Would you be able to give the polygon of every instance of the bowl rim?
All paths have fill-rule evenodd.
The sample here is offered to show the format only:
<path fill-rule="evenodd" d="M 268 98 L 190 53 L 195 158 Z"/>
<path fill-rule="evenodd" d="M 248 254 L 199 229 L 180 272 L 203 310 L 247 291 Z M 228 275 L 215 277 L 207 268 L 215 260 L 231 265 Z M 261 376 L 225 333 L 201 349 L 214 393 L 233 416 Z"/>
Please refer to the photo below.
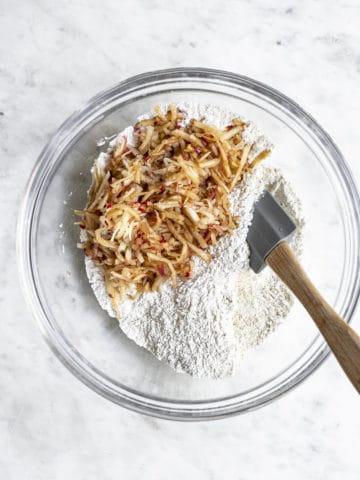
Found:
<path fill-rule="evenodd" d="M 360 199 L 358 190 L 349 168 L 343 156 L 334 142 L 311 115 L 306 112 L 295 102 L 277 90 L 263 83 L 243 75 L 221 70 L 191 67 L 182 67 L 147 72 L 130 77 L 109 88 L 102 91 L 91 98 L 64 121 L 48 141 L 39 156 L 28 181 L 25 194 L 19 211 L 16 240 L 18 268 L 23 293 L 47 343 L 56 356 L 79 380 L 104 397 L 131 410 L 162 418 L 177 420 L 201 420 L 216 419 L 250 411 L 265 405 L 278 398 L 295 387 L 316 370 L 329 354 L 329 348 L 324 344 L 291 375 L 292 381 L 285 377 L 275 390 L 271 388 L 263 394 L 262 400 L 258 403 L 250 398 L 244 408 L 236 400 L 240 395 L 234 395 L 219 399 L 207 401 L 165 400 L 159 397 L 149 395 L 145 397 L 132 389 L 118 384 L 122 392 L 114 391 L 115 382 L 92 366 L 92 374 L 86 369 L 86 360 L 83 356 L 81 364 L 69 345 L 64 346 L 54 334 L 37 292 L 36 283 L 31 266 L 31 228 L 39 190 L 49 167 L 49 159 L 74 128 L 74 124 L 81 123 L 92 113 L 96 105 L 122 91 L 128 93 L 133 90 L 140 89 L 151 81 L 159 81 L 187 79 L 211 79 L 239 85 L 258 93 L 295 115 L 304 124 L 312 130 L 316 139 L 333 160 L 333 166 L 340 175 L 352 207 L 352 216 L 357 228 L 354 232 L 355 244 L 359 246 L 360 236 Z M 346 313 L 346 318 L 349 322 L 356 309 L 360 295 L 360 277 L 356 277 L 354 282 L 349 306 Z M 360 257 L 355 259 L 358 272 L 360 265 Z M 201 410 L 192 407 L 201 406 Z M 291 365 L 278 375 L 289 369 Z M 225 399 L 226 404 L 221 406 Z"/>

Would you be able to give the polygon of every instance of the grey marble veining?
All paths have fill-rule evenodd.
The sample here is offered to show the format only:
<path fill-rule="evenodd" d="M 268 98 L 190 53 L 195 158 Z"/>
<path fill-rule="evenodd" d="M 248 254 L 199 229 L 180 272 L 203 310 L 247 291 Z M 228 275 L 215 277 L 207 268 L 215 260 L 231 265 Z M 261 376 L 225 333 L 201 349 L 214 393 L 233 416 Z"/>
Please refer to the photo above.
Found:
<path fill-rule="evenodd" d="M 360 36 L 359 32 L 360 10 L 358 0 L 304 2 L 252 0 L 166 2 L 162 0 L 84 1 L 0 0 L 0 219 L 0 313 L 0 479 L 31 480 L 141 478 L 155 479 L 180 478 L 214 479 L 221 478 L 246 479 L 283 478 L 317 480 L 358 479 L 360 460 L 355 450 L 360 438 L 359 399 L 332 357 L 298 389 L 271 405 L 247 415 L 218 422 L 195 424 L 172 423 L 138 415 L 111 404 L 82 385 L 58 362 L 43 341 L 20 292 L 16 268 L 15 237 L 17 213 L 30 172 L 41 149 L 57 126 L 76 108 L 97 92 L 131 75 L 154 69 L 178 66 L 206 66 L 238 72 L 268 83 L 293 98 L 315 116 L 340 146 L 359 182 L 360 178 L 358 120 L 360 116 Z M 359 313 L 353 325 L 360 330 Z"/>

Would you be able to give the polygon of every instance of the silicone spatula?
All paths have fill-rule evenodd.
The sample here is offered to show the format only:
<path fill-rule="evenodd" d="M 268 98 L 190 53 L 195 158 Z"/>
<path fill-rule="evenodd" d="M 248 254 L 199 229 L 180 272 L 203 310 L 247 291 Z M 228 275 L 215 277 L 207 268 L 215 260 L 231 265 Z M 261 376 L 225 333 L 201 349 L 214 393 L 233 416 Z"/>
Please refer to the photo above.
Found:
<path fill-rule="evenodd" d="M 332 308 L 321 295 L 311 281 L 301 266 L 295 254 L 288 243 L 296 230 L 296 226 L 292 220 L 276 201 L 270 193 L 266 191 L 255 205 L 253 219 L 247 237 L 250 250 L 250 266 L 255 273 L 259 273 L 267 264 L 295 295 L 309 313 L 346 374 L 356 389 L 360 394 L 360 337 Z"/>

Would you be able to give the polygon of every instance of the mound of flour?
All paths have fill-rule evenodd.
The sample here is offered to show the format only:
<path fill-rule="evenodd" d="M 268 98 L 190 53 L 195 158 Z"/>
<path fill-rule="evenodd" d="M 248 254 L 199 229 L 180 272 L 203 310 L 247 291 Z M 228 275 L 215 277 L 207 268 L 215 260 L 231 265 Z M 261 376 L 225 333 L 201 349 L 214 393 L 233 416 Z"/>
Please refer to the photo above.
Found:
<path fill-rule="evenodd" d="M 251 223 L 254 204 L 265 189 L 269 190 L 293 219 L 298 227 L 291 245 L 297 254 L 301 254 L 302 232 L 304 223 L 299 200 L 291 187 L 278 169 L 260 165 L 242 179 L 241 185 L 230 194 L 231 211 L 239 216 L 240 224 L 232 236 L 225 236 L 209 250 L 213 259 L 208 265 L 196 256 L 193 278 L 179 283 L 179 287 L 174 290 L 168 282 L 159 292 L 142 294 L 136 301 L 127 300 L 120 305 L 122 315 L 119 324 L 123 332 L 140 346 L 145 348 L 179 372 L 186 372 L 195 377 L 221 378 L 232 374 L 240 362 L 243 355 L 248 349 L 262 342 L 288 314 L 292 304 L 292 297 L 286 288 L 269 268 L 256 275 L 249 269 L 249 251 L 246 241 L 247 231 Z M 183 104 L 179 107 L 186 112 L 188 118 L 205 118 L 207 122 L 222 127 L 230 123 L 235 114 L 211 105 Z M 106 292 L 101 268 L 95 265 L 90 258 L 85 257 L 87 276 L 101 307 L 115 318 L 115 313 Z M 254 144 L 255 153 L 271 147 L 271 143 L 251 123 L 245 133 L 246 141 Z M 117 143 L 125 133 L 132 143 L 132 131 L 129 127 L 112 142 Z M 108 154 L 102 154 L 97 161 L 106 162 Z"/>

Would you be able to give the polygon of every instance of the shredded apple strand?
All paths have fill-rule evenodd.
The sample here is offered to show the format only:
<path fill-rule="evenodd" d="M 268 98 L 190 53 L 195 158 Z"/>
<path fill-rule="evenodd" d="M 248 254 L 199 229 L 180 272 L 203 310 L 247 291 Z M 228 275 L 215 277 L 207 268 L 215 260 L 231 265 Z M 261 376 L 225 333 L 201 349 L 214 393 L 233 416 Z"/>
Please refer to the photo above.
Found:
<path fill-rule="evenodd" d="M 134 129 L 136 146 L 128 145 L 126 137 L 111 150 L 109 159 L 102 169 L 96 162 L 93 172 L 93 180 L 87 208 L 74 212 L 81 217 L 80 227 L 86 231 L 86 241 L 78 245 L 98 265 L 103 267 L 107 292 L 112 301 L 116 314 L 120 317 L 119 304 L 126 298 L 134 299 L 142 292 L 156 291 L 169 278 L 176 287 L 178 278 L 187 279 L 191 277 L 193 269 L 192 255 L 196 255 L 208 262 L 212 259 L 207 249 L 226 234 L 231 234 L 238 224 L 238 218 L 232 215 L 229 209 L 228 193 L 232 191 L 241 180 L 243 174 L 266 157 L 270 151 L 263 152 L 250 162 L 251 145 L 244 142 L 242 133 L 247 124 L 237 118 L 223 130 L 194 119 L 184 126 L 182 112 L 174 105 L 170 105 L 166 114 L 157 106 L 154 117 L 136 122 Z"/>

